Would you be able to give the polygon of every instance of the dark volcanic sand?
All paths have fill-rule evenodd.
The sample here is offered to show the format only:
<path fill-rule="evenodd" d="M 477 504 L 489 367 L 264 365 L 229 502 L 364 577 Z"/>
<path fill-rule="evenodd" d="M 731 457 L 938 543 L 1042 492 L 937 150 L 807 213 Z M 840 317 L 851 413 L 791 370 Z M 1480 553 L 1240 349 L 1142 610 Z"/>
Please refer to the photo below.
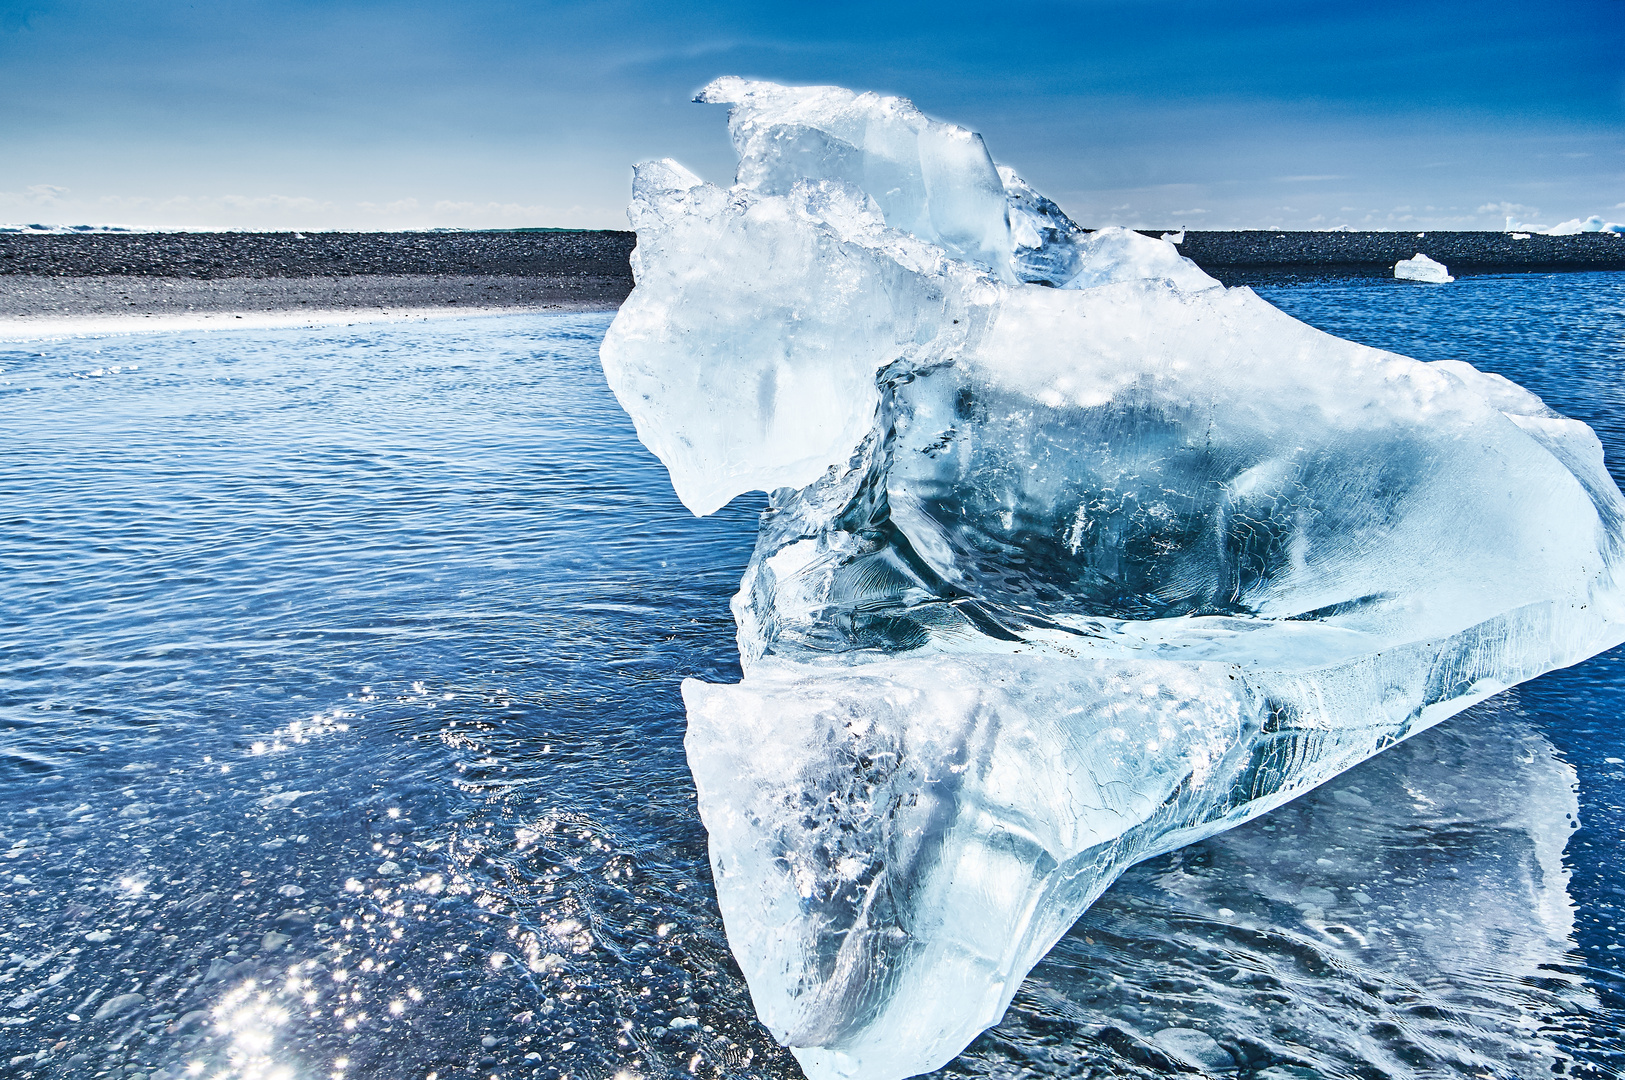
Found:
<path fill-rule="evenodd" d="M 0 234 L 0 319 L 238 312 L 540 309 L 544 308 L 616 308 L 633 286 L 627 257 L 636 239 L 630 232 L 552 231 L 548 232 L 392 233 Z"/>
<path fill-rule="evenodd" d="M 636 237 L 620 231 L 547 231 L 541 232 L 0 234 L 0 319 L 231 312 L 617 307 L 633 286 L 628 259 Z M 1394 262 L 1420 252 L 1445 263 L 1453 273 L 1625 269 L 1625 237 L 1605 234 L 1518 239 L 1499 232 L 1350 232 L 1187 231 L 1179 250 L 1229 285 L 1260 282 L 1279 275 L 1390 275 Z"/>
<path fill-rule="evenodd" d="M 1277 272 L 1320 274 L 1391 276 L 1393 263 L 1420 253 L 1445 264 L 1452 274 L 1625 269 L 1625 235 L 1597 233 L 1558 237 L 1534 234 L 1520 240 L 1505 232 L 1325 232 L 1248 230 L 1244 231 L 1187 231 L 1179 251 L 1228 284 L 1243 284 Z"/>
<path fill-rule="evenodd" d="M 348 233 L 268 233 L 0 234 L 0 275 L 104 276 L 117 275 L 182 278 L 341 277 L 362 275 L 569 276 L 628 278 L 630 274 L 627 259 L 635 241 L 634 233 L 610 231 L 550 231 L 544 232 Z"/>
<path fill-rule="evenodd" d="M 11 275 L 0 278 L 0 319 L 75 318 L 124 315 L 159 316 L 197 314 L 295 312 L 381 312 L 445 310 L 615 309 L 631 289 L 629 275 L 570 275 L 360 274 L 351 276 L 186 278 L 106 275 L 82 276 Z"/>

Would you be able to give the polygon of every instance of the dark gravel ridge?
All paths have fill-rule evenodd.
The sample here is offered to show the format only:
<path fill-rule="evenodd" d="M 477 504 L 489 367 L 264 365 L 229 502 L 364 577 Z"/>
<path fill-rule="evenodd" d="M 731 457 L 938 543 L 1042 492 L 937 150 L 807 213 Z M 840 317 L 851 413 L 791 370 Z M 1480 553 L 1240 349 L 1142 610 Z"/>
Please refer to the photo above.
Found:
<path fill-rule="evenodd" d="M 368 275 L 425 275 L 614 279 L 630 289 L 629 254 L 636 240 L 632 232 L 606 231 L 370 233 L 208 233 L 54 234 L 0 233 L 0 274 L 45 277 L 152 277 L 210 280 L 233 278 L 338 278 Z M 1421 252 L 1446 264 L 1453 273 L 1625 269 L 1625 236 L 1602 234 L 1518 239 L 1501 232 L 1429 232 L 1187 231 L 1179 250 L 1204 268 L 1238 281 L 1257 271 L 1387 275 L 1396 261 Z"/>
<path fill-rule="evenodd" d="M 1531 235 L 1521 240 L 1506 232 L 1326 232 L 1249 230 L 1245 231 L 1187 231 L 1179 251 L 1205 269 L 1257 269 L 1390 274 L 1394 263 L 1420 253 L 1446 264 L 1452 274 L 1495 272 L 1608 270 L 1625 269 L 1625 234 L 1595 233 L 1566 236 Z M 1145 235 L 1160 236 L 1160 232 L 1146 230 Z"/>
<path fill-rule="evenodd" d="M 365 275 L 425 275 L 626 278 L 630 287 L 629 254 L 636 240 L 633 233 L 616 231 L 551 231 L 543 232 L 244 233 L 0 234 L 0 275 L 95 277 L 121 276 L 206 279 L 345 277 Z"/>

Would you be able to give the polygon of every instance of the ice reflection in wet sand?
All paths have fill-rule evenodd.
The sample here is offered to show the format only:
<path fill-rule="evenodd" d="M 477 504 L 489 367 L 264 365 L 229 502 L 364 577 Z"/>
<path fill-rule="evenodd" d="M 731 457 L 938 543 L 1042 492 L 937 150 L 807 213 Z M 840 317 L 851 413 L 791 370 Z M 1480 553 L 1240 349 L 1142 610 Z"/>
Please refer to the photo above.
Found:
<path fill-rule="evenodd" d="M 1575 777 L 1520 710 L 1515 690 L 1382 754 L 1264 819 L 1136 868 L 1094 907 L 1029 979 L 1012 1016 L 978 1043 L 960 1072 L 996 1071 L 1037 1057 L 1056 1066 L 1072 1046 L 1097 1044 L 1076 1066 L 1108 1064 L 1123 1075 L 1154 1075 L 1184 1067 L 1284 1077 L 1444 1076 L 1530 1077 L 1565 1073 L 1571 1064 L 1563 1036 L 1599 1004 L 1578 975 L 1563 850 L 1576 824 Z"/>

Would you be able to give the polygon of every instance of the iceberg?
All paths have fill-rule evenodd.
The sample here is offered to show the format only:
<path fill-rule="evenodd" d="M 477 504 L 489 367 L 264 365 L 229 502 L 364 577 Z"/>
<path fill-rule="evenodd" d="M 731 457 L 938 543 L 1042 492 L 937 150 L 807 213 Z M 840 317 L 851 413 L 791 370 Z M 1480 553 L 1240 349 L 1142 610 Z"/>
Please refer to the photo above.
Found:
<path fill-rule="evenodd" d="M 1394 267 L 1394 275 L 1395 279 L 1432 283 L 1452 283 L 1455 279 L 1449 274 L 1446 266 L 1421 253 L 1416 253 L 1412 258 L 1398 261 Z"/>
<path fill-rule="evenodd" d="M 730 187 L 707 183 L 671 159 L 636 166 L 631 209 L 636 287 L 607 332 L 600 354 L 608 382 L 691 511 L 707 515 L 747 491 L 768 492 L 756 548 L 733 603 L 744 677 L 734 685 L 685 680 L 689 754 L 725 928 L 760 1018 L 813 1080 L 891 1080 L 941 1067 L 1002 1015 L 1027 972 L 1125 868 L 1254 818 L 1504 688 L 1625 641 L 1625 508 L 1593 432 L 1511 382 L 1458 361 L 1424 363 L 1336 338 L 1291 319 L 1244 288 L 1223 288 L 1165 241 L 1114 228 L 1086 231 L 989 154 L 979 135 L 930 118 L 899 97 L 721 78 L 696 99 L 726 105 L 739 173 Z"/>

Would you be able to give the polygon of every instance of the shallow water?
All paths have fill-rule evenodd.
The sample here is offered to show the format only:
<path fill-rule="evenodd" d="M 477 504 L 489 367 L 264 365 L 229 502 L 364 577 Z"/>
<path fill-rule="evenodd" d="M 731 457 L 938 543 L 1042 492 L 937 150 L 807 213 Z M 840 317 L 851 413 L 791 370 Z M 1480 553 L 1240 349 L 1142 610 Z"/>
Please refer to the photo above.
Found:
<path fill-rule="evenodd" d="M 737 678 L 728 601 L 754 542 L 754 501 L 699 521 L 684 512 L 603 385 L 595 355 L 608 315 L 558 315 L 307 330 L 140 336 L 0 347 L 0 1063 L 18 1076 L 438 1077 L 795 1076 L 794 1062 L 757 1026 L 719 926 L 682 746 L 681 677 Z M 1199 1065 L 1252 1078 L 1615 1075 L 1625 1066 L 1621 936 L 1625 653 L 1617 651 L 1503 694 L 1251 825 L 1136 868 L 1095 906 L 1028 981 L 1005 1020 L 948 1069 L 985 1075 L 1151 1076 Z M 1625 274 L 1465 278 L 1451 286 L 1278 278 L 1258 291 L 1293 314 L 1334 332 L 1429 359 L 1455 356 L 1511 376 L 1600 431 L 1616 473 L 1625 457 Z"/>

